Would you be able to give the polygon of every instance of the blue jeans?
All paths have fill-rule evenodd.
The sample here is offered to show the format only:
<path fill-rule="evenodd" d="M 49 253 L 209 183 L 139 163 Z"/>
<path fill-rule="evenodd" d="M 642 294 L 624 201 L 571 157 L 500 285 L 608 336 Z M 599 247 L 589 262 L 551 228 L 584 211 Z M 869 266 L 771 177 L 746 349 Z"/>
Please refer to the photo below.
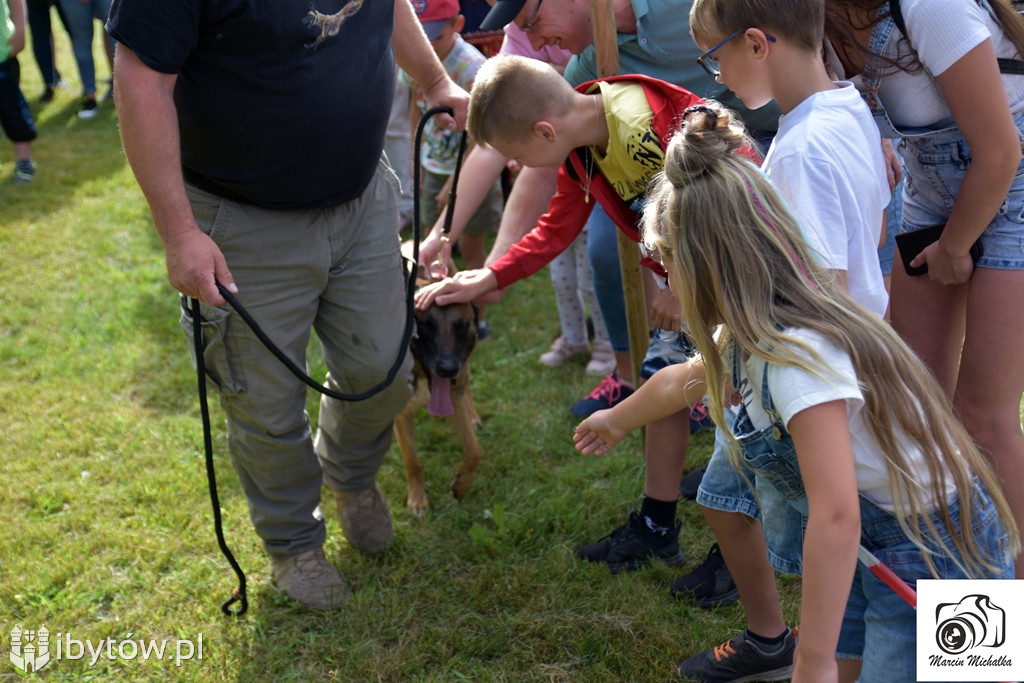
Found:
<path fill-rule="evenodd" d="M 598 303 L 607 328 L 613 350 L 620 353 L 630 352 L 629 338 L 618 249 L 617 227 L 600 205 L 596 205 L 587 224 L 588 238 L 588 254 L 592 271 L 594 288 Z"/>
<path fill-rule="evenodd" d="M 67 23 L 67 27 L 72 39 L 73 50 L 83 87 L 83 95 L 94 96 L 96 92 L 95 68 L 93 56 L 94 18 L 105 24 L 109 14 L 112 0 L 60 0 L 60 5 Z M 111 41 L 108 35 L 103 31 L 104 41 Z"/>
<path fill-rule="evenodd" d="M 51 40 L 52 32 L 51 9 L 52 5 L 48 2 L 27 2 L 27 21 L 31 33 L 33 48 L 33 54 L 45 85 L 54 86 L 61 81 L 61 77 L 54 61 Z M 66 27 L 60 7 L 58 6 L 57 11 Z"/>

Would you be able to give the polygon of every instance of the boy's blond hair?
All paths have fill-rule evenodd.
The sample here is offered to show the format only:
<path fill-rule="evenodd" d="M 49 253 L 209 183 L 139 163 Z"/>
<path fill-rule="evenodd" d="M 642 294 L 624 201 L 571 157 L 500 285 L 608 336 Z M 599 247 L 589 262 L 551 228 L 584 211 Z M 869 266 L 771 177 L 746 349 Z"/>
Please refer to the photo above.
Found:
<path fill-rule="evenodd" d="M 488 144 L 496 140 L 515 142 L 529 136 L 537 122 L 565 115 L 570 109 L 575 92 L 569 83 L 550 65 L 541 61 L 514 55 L 498 55 L 486 61 L 477 72 L 471 94 L 467 122 L 467 129 L 471 137 L 479 143 Z"/>
<path fill-rule="evenodd" d="M 825 12 L 825 0 L 695 0 L 690 10 L 690 26 L 692 34 L 697 41 L 703 43 L 715 42 L 735 32 L 753 28 L 757 28 L 774 37 L 811 50 L 820 50 L 823 43 Z"/>

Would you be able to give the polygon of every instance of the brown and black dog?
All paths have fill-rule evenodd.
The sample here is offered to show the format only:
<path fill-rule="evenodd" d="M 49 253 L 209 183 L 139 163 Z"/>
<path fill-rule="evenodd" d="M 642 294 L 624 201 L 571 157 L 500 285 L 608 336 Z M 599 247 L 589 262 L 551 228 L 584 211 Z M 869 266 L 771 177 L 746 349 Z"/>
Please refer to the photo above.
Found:
<path fill-rule="evenodd" d="M 423 516 L 429 507 L 423 472 L 416 448 L 414 416 L 425 405 L 429 413 L 437 417 L 452 416 L 463 451 L 462 463 L 451 485 L 451 491 L 458 500 L 468 495 L 480 458 L 480 452 L 475 433 L 481 422 L 474 406 L 469 384 L 469 357 L 477 341 L 476 313 L 471 303 L 460 303 L 442 307 L 435 305 L 424 311 L 415 311 L 416 334 L 410 343 L 414 361 L 414 394 L 394 423 L 394 430 L 405 465 L 408 487 L 407 504 L 415 515 Z M 421 286 L 428 282 L 420 279 L 417 284 Z"/>

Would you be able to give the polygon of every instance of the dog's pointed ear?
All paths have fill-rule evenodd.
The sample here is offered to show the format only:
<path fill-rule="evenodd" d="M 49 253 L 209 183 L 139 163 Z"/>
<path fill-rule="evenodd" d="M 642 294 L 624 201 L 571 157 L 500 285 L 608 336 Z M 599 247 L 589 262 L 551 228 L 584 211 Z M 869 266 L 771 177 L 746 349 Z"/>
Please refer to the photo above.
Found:
<path fill-rule="evenodd" d="M 474 324 L 477 325 L 479 324 L 479 310 L 476 304 L 471 302 L 470 304 L 473 311 L 474 319 Z"/>
<path fill-rule="evenodd" d="M 424 264 L 417 264 L 417 280 L 425 280 L 428 278 L 426 268 Z"/>

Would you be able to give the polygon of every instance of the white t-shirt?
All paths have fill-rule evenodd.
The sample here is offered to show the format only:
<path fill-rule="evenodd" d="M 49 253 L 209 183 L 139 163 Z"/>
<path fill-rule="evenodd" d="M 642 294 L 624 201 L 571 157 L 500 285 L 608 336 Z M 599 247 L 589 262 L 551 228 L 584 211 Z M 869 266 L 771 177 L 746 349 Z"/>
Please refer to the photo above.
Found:
<path fill-rule="evenodd" d="M 992 38 L 997 57 L 1015 58 L 1016 51 L 1012 43 L 992 16 L 973 0 L 899 0 L 910 43 L 924 68 L 913 72 L 900 71 L 884 72 L 879 87 L 879 97 L 893 123 L 900 128 L 940 128 L 954 125 L 952 115 L 934 78 L 942 74 L 954 63 L 985 40 Z M 1003 75 L 1003 83 L 1011 109 L 1024 102 L 1024 75 Z M 906 54 L 906 45 L 898 28 L 894 28 L 883 51 L 884 57 L 897 58 Z"/>
<path fill-rule="evenodd" d="M 791 366 L 769 365 L 767 376 L 768 389 L 777 412 L 786 427 L 794 416 L 807 408 L 837 400 L 846 400 L 858 491 L 873 502 L 889 512 L 894 509 L 889 487 L 884 453 L 872 437 L 865 422 L 870 416 L 863 414 L 864 400 L 850 356 L 818 333 L 804 329 L 788 328 L 786 334 L 808 345 L 818 353 L 824 362 L 822 377 Z M 742 393 L 744 406 L 755 428 L 764 429 L 771 425 L 771 420 L 762 408 L 762 380 L 764 376 L 765 361 L 751 356 L 742 366 L 739 388 Z M 931 479 L 919 448 L 903 436 L 898 434 L 897 441 L 913 477 L 928 491 Z M 949 480 L 946 485 L 947 501 L 955 497 L 955 486 Z"/>
<path fill-rule="evenodd" d="M 850 293 L 856 301 L 881 317 L 885 312 L 888 300 L 877 252 L 884 212 L 890 196 L 879 132 L 866 105 L 852 84 L 839 81 L 837 89 L 816 93 L 780 118 L 779 130 L 766 156 L 762 168 L 796 215 L 806 240 L 824 268 L 846 271 Z"/>

